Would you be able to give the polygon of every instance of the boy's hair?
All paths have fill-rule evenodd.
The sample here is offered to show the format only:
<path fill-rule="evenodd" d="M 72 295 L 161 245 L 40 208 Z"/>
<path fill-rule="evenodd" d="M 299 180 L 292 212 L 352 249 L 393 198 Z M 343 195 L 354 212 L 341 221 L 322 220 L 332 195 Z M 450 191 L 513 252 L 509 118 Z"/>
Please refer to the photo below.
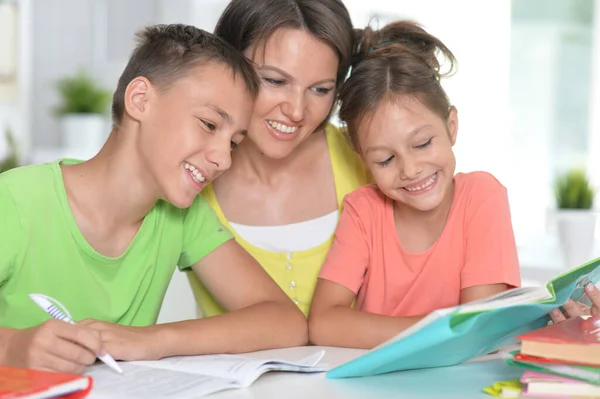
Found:
<path fill-rule="evenodd" d="M 352 22 L 348 11 L 341 0 L 232 0 L 228 5 L 217 22 L 214 33 L 242 52 L 253 46 L 266 45 L 266 41 L 275 33 L 282 29 L 302 29 L 327 45 L 334 50 L 339 59 L 336 84 L 336 93 L 347 75 L 352 60 L 354 37 Z M 329 114 L 318 129 L 326 124 L 332 111 L 331 109 Z"/>
<path fill-rule="evenodd" d="M 116 129 L 122 120 L 124 109 L 124 97 L 127 86 L 135 78 L 141 76 L 145 77 L 160 90 L 166 90 L 178 80 L 190 73 L 194 68 L 211 62 L 222 63 L 231 69 L 233 79 L 240 75 L 253 99 L 259 94 L 260 81 L 251 63 L 238 51 L 223 40 L 212 34 L 192 26 L 180 24 L 158 25 L 146 27 L 137 33 L 138 43 L 118 82 L 117 87 L 113 96 L 112 113 L 113 124 Z"/>
<path fill-rule="evenodd" d="M 382 101 L 401 101 L 404 96 L 412 96 L 444 120 L 449 116 L 450 102 L 440 82 L 441 78 L 453 74 L 456 61 L 454 55 L 439 39 L 429 34 L 419 25 L 411 21 L 398 21 L 387 25 L 381 29 L 375 31 L 368 27 L 362 30 L 356 30 L 356 45 L 352 63 L 352 73 L 340 89 L 340 119 L 346 124 L 349 136 L 356 150 L 359 150 L 357 130 L 364 117 L 372 113 Z M 451 64 L 446 72 L 441 72 L 441 64 L 436 56 L 439 50 Z"/>

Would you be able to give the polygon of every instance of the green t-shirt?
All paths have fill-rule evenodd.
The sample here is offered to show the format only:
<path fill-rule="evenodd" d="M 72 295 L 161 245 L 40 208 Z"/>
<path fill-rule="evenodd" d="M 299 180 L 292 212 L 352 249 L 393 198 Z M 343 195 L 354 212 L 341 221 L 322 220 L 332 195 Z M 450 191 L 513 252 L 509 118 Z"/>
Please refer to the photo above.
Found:
<path fill-rule="evenodd" d="M 69 310 L 74 320 L 90 318 L 126 325 L 143 326 L 155 323 L 166 291 L 176 265 L 184 271 L 232 237 L 231 233 L 221 224 L 210 206 L 199 196 L 189 209 L 179 209 L 164 201 L 159 201 L 145 218 L 138 232 L 124 253 L 115 259 L 101 255 L 88 244 L 79 230 L 69 207 L 59 162 L 17 168 L 0 175 L 0 327 L 27 328 L 44 322 L 50 317 L 29 298 L 30 293 L 44 294 L 57 299 Z M 62 164 L 80 162 L 73 160 L 61 160 Z"/>

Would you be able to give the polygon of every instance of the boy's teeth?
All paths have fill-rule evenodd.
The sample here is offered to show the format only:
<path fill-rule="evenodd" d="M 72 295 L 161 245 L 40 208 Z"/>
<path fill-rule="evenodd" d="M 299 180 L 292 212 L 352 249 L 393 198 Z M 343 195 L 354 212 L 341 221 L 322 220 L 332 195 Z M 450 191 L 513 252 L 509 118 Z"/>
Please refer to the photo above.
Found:
<path fill-rule="evenodd" d="M 203 183 L 206 179 L 196 167 L 186 162 L 184 162 L 184 168 L 189 171 L 193 179 L 198 183 Z"/>
<path fill-rule="evenodd" d="M 430 186 L 434 182 L 437 177 L 437 172 L 429 178 L 426 182 L 421 185 L 417 187 L 410 188 L 406 187 L 404 188 L 408 191 L 416 191 L 421 190 Z"/>
<path fill-rule="evenodd" d="M 297 126 L 288 126 L 278 122 L 271 121 L 269 120 L 268 122 L 270 126 L 279 131 L 283 133 L 289 134 L 293 133 L 297 130 Z"/>

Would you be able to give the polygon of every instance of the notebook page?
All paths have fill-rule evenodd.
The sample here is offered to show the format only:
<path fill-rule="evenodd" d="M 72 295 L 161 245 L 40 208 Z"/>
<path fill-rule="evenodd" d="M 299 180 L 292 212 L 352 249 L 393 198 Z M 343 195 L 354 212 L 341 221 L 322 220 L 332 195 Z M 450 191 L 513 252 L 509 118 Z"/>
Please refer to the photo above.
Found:
<path fill-rule="evenodd" d="M 182 356 L 167 358 L 157 361 L 144 361 L 132 362 L 133 364 L 197 374 L 222 378 L 235 381 L 242 386 L 248 386 L 265 372 L 272 371 L 314 372 L 327 371 L 327 366 L 318 364 L 325 352 L 321 350 L 303 359 L 296 361 L 289 361 L 277 359 L 263 359 L 247 357 L 236 355 L 216 355 Z"/>
<path fill-rule="evenodd" d="M 465 304 L 459 306 L 458 313 L 467 313 L 484 310 L 493 309 L 514 305 L 539 302 L 547 299 L 551 299 L 551 295 L 545 287 L 521 287 L 501 292 L 495 295 Z"/>
<path fill-rule="evenodd" d="M 99 365 L 89 367 L 86 374 L 93 378 L 93 387 L 89 399 L 122 399 L 135 397 L 140 398 L 177 399 L 196 398 L 224 390 L 237 387 L 235 383 L 219 378 L 159 368 L 147 367 L 124 362 L 120 364 L 125 374 L 119 375 L 105 366 Z"/>

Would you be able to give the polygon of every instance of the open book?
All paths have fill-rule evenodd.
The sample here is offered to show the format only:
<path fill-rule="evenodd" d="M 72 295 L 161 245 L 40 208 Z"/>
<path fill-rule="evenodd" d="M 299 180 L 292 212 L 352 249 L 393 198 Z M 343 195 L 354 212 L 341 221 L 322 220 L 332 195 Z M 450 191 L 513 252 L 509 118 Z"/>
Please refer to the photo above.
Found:
<path fill-rule="evenodd" d="M 564 304 L 570 298 L 590 305 L 584 287 L 589 283 L 597 284 L 600 280 L 600 257 L 559 275 L 547 282 L 544 287 L 524 287 L 506 291 L 490 297 L 455 307 L 437 310 L 428 315 L 420 321 L 362 356 L 328 371 L 327 376 L 331 378 L 362 376 L 404 370 L 454 365 L 478 356 L 484 355 L 516 342 L 516 336 L 544 326 L 549 320 L 548 314 L 551 310 Z"/>
<path fill-rule="evenodd" d="M 219 355 L 185 356 L 168 358 L 157 361 L 144 361 L 120 363 L 124 373 L 123 377 L 102 365 L 96 365 L 89 368 L 86 374 L 93 378 L 93 388 L 89 398 L 93 399 L 150 398 L 175 399 L 196 398 L 229 389 L 248 387 L 263 374 L 270 371 L 304 372 L 309 373 L 327 371 L 327 365 L 319 363 L 325 352 L 321 350 L 305 358 L 294 362 L 281 359 L 263 359 L 234 355 Z"/>

